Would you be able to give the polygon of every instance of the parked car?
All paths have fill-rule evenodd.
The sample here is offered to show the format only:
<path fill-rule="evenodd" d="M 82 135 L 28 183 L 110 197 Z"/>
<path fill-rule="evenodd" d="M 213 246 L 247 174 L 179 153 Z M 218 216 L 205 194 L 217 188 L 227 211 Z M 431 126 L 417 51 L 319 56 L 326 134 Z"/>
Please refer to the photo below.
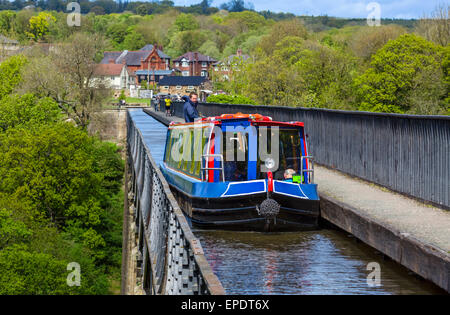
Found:
<path fill-rule="evenodd" d="M 181 96 L 174 94 L 176 95 L 171 95 L 171 97 L 172 101 L 177 102 L 181 101 L 181 99 L 182 101 Z"/>

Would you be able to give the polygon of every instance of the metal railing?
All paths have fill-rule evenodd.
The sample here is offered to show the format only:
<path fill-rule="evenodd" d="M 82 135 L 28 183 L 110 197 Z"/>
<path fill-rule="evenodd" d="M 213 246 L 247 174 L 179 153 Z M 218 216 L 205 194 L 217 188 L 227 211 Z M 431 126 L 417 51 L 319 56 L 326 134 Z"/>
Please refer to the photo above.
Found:
<path fill-rule="evenodd" d="M 224 162 L 223 155 L 221 154 L 204 154 L 206 155 L 202 155 L 201 170 L 201 180 L 204 181 L 204 178 L 209 179 L 209 176 L 207 171 L 211 170 L 216 171 L 214 170 L 219 170 L 222 176 L 222 181 L 225 181 L 224 166 Z M 211 157 L 215 158 L 213 159 L 214 163 L 217 156 L 218 156 L 221 164 L 221 167 L 215 168 L 217 167 L 210 167 L 206 166 L 208 162 L 207 160 Z M 203 161 L 205 161 L 205 165 L 206 167 L 203 166 Z M 205 170 L 207 175 L 205 177 L 204 174 Z"/>
<path fill-rule="evenodd" d="M 140 131 L 127 113 L 127 139 L 129 179 L 129 192 L 128 196 L 129 206 L 133 208 L 138 241 L 138 267 L 141 271 L 139 276 L 142 277 L 142 288 L 148 294 L 192 294 L 196 295 L 205 294 L 225 294 L 223 287 L 212 271 L 207 261 L 199 241 L 193 234 L 166 181 L 153 159 Z"/>
<path fill-rule="evenodd" d="M 314 157 L 312 156 L 302 156 L 301 159 L 301 174 L 304 179 L 305 177 L 305 173 L 308 174 L 307 179 L 308 179 L 307 182 L 304 183 L 309 184 L 314 184 Z M 307 162 L 307 168 L 304 168 L 304 163 L 305 159 Z"/>

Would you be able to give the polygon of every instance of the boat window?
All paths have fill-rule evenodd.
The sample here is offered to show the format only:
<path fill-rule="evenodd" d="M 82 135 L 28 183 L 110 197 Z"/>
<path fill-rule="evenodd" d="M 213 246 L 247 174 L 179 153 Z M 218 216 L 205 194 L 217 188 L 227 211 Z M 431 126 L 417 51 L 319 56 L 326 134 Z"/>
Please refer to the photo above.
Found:
<path fill-rule="evenodd" d="M 168 166 L 179 170 L 186 174 L 192 175 L 200 180 L 201 160 L 202 154 L 206 154 L 205 144 L 207 143 L 210 134 L 211 128 L 188 128 L 180 132 L 174 132 L 171 130 L 168 135 L 169 138 L 166 145 L 165 157 L 165 161 Z M 179 158 L 174 159 L 173 152 L 179 154 Z M 190 156 L 184 156 L 184 153 L 188 154 Z"/>
<path fill-rule="evenodd" d="M 196 164 L 195 157 L 195 143 L 196 139 L 195 135 L 196 131 L 193 129 L 191 129 L 190 132 L 190 137 L 191 155 L 191 159 L 188 165 L 188 172 L 193 175 L 194 174 L 195 164 Z"/>
<path fill-rule="evenodd" d="M 173 142 L 172 147 L 174 147 L 173 151 L 179 152 L 180 156 L 175 159 L 173 155 L 172 157 L 172 165 L 170 165 L 174 168 L 181 169 L 182 161 L 183 148 L 184 140 L 184 133 L 182 132 L 178 132 L 173 138 Z M 173 153 L 175 152 L 170 152 Z"/>
<path fill-rule="evenodd" d="M 301 155 L 301 141 L 299 129 L 283 129 L 279 128 L 279 158 L 278 169 L 273 172 L 274 179 L 279 180 L 284 180 L 284 173 L 286 169 L 293 169 L 296 173 L 300 173 Z M 266 172 L 261 172 L 261 164 L 265 161 L 261 161 L 258 156 L 257 167 L 257 178 L 263 179 L 267 178 Z M 268 145 L 268 152 L 271 152 L 271 137 L 269 136 L 267 137 Z"/>
<path fill-rule="evenodd" d="M 195 142 L 194 147 L 194 152 L 200 152 L 199 156 L 195 162 L 195 166 L 194 175 L 198 178 L 200 178 L 200 174 L 201 164 L 202 155 L 207 154 L 207 148 L 205 148 L 205 144 L 207 143 L 211 130 L 211 128 L 206 128 L 208 129 L 203 129 L 197 130 L 195 135 L 196 135 L 194 139 Z"/>
<path fill-rule="evenodd" d="M 177 141 L 178 141 L 178 138 L 174 138 L 173 135 L 173 130 L 171 130 L 168 136 L 169 138 L 167 142 L 166 151 L 166 159 L 165 161 L 168 166 L 175 168 L 177 167 L 177 163 L 175 162 L 173 157 L 172 154 L 172 149 Z"/>
<path fill-rule="evenodd" d="M 164 162 L 169 165 L 171 163 L 169 162 L 171 157 L 170 152 L 172 142 L 171 135 L 172 131 L 170 129 L 167 136 L 167 140 L 168 139 L 166 143 L 165 156 Z"/>
<path fill-rule="evenodd" d="M 188 172 L 189 172 L 190 168 L 193 158 L 193 130 L 191 127 L 186 133 L 185 137 L 186 136 L 184 144 L 184 150 L 186 150 L 187 157 L 183 153 L 183 171 Z"/>
<path fill-rule="evenodd" d="M 222 146 L 222 152 L 224 160 L 224 167 L 225 181 L 243 181 L 247 180 L 248 158 L 248 133 L 240 132 L 224 132 L 223 135 L 224 140 Z M 229 152 L 226 152 L 228 148 Z"/>

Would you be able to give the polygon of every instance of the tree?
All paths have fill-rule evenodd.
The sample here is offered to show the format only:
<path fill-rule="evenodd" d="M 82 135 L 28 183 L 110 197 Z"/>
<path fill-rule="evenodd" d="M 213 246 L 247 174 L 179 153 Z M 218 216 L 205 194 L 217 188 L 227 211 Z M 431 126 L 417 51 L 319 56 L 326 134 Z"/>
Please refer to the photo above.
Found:
<path fill-rule="evenodd" d="M 143 47 L 146 43 L 143 35 L 133 30 L 128 33 L 125 37 L 122 46 L 124 49 L 131 50 L 137 50 Z"/>
<path fill-rule="evenodd" d="M 253 9 L 253 4 L 249 2 L 247 3 L 246 3 L 242 0 L 230 0 L 229 2 L 222 4 L 220 8 L 223 9 L 224 9 L 230 12 L 240 12 Z"/>
<path fill-rule="evenodd" d="M 14 31 L 16 39 L 22 42 L 28 42 L 30 38 L 28 34 L 30 31 L 31 33 L 30 24 L 30 20 L 34 15 L 36 13 L 30 10 L 22 10 L 16 13 L 16 17 L 13 22 L 13 26 L 12 27 Z"/>
<path fill-rule="evenodd" d="M 190 51 L 194 51 L 198 50 L 201 45 L 206 41 L 208 37 L 208 33 L 200 30 L 193 30 L 189 31 L 185 31 L 181 32 L 175 34 L 167 48 L 167 52 L 169 55 L 178 56 Z"/>
<path fill-rule="evenodd" d="M 19 126 L 24 127 L 30 127 L 41 124 L 54 123 L 60 120 L 61 114 L 57 104 L 50 98 L 38 98 L 31 94 L 26 94 L 21 96 L 17 95 L 10 95 L 6 96 L 2 99 L 2 103 L 0 107 L 0 131 L 5 131 Z"/>
<path fill-rule="evenodd" d="M 126 99 L 125 93 L 124 90 L 121 90 L 121 92 L 118 98 L 119 102 L 121 101 L 125 101 Z"/>
<path fill-rule="evenodd" d="M 0 34 L 6 35 L 7 36 L 12 34 L 14 30 L 13 27 L 14 26 L 13 22 L 16 18 L 17 14 L 13 11 L 8 10 L 4 11 L 0 11 Z"/>
<path fill-rule="evenodd" d="M 105 44 L 103 38 L 97 35 L 92 35 L 80 33 L 76 33 L 71 37 L 69 41 L 60 45 L 55 51 L 46 56 L 38 56 L 33 58 L 29 66 L 24 69 L 23 74 L 23 80 L 20 91 L 23 93 L 33 93 L 40 96 L 52 98 L 69 118 L 75 121 L 76 124 L 83 128 L 87 128 L 93 112 L 99 110 L 104 102 L 110 97 L 111 92 L 104 87 L 95 84 L 94 70 L 98 61 L 96 58 L 103 51 Z"/>
<path fill-rule="evenodd" d="M 179 32 L 186 31 L 195 30 L 199 28 L 199 25 L 195 18 L 192 14 L 188 14 L 182 13 L 176 17 L 174 25 L 175 26 L 177 31 Z"/>
<path fill-rule="evenodd" d="M 439 100 L 439 104 L 436 104 L 424 114 L 435 114 L 443 111 L 443 101 L 448 94 L 443 86 L 444 76 L 442 65 L 442 48 L 418 36 L 411 34 L 405 34 L 394 40 L 390 41 L 373 56 L 370 68 L 355 81 L 360 102 L 360 110 L 399 113 L 409 112 L 412 108 L 411 97 L 417 103 L 427 102 L 430 85 L 434 85 L 433 93 Z"/>
<path fill-rule="evenodd" d="M 307 39 L 308 35 L 307 31 L 303 24 L 301 20 L 297 19 L 285 20 L 281 21 L 273 25 L 271 30 L 269 34 L 262 39 L 257 47 L 261 52 L 267 56 L 271 54 L 275 49 L 276 44 L 281 40 L 286 37 L 291 36 L 298 37 L 302 39 Z"/>
<path fill-rule="evenodd" d="M 124 23 L 114 23 L 109 26 L 106 33 L 107 37 L 111 39 L 112 43 L 116 48 L 120 48 L 128 33 L 128 26 Z"/>
<path fill-rule="evenodd" d="M 356 68 L 356 61 L 349 55 L 321 44 L 307 40 L 300 46 L 291 45 L 281 50 L 277 50 L 275 54 L 281 54 L 285 56 L 292 56 L 289 60 L 294 63 L 293 66 L 304 83 L 302 98 L 305 105 L 309 104 L 309 106 L 342 109 L 352 109 L 349 104 L 351 103 L 353 90 L 352 91 L 353 74 Z M 276 45 L 282 44 L 282 41 Z M 302 50 L 298 51 L 299 47 Z"/>
<path fill-rule="evenodd" d="M 210 7 L 213 1 L 214 0 L 202 0 L 199 4 L 200 8 L 201 7 L 203 15 L 204 14 L 208 14 L 209 12 Z"/>
<path fill-rule="evenodd" d="M 445 47 L 450 44 L 450 5 L 441 4 L 437 6 L 435 10 L 432 13 L 430 17 L 425 16 L 420 20 L 416 30 L 419 34 L 423 36 L 428 40 Z"/>
<path fill-rule="evenodd" d="M 21 245 L 14 245 L 0 251 L 0 294 L 5 295 L 9 295 L 13 294 L 18 295 L 33 295 L 86 294 L 106 294 L 108 289 L 108 283 L 105 275 L 102 275 L 95 267 L 92 261 L 84 255 L 72 256 L 65 259 L 58 259 L 46 253 L 33 252 L 29 251 L 27 246 Z M 69 274 L 67 270 L 68 263 L 74 260 L 78 262 L 82 261 L 81 265 L 82 275 L 82 286 L 67 286 L 67 278 Z"/>
<path fill-rule="evenodd" d="M 49 32 L 49 30 L 50 24 L 55 22 L 56 21 L 55 17 L 51 14 L 46 12 L 41 12 L 36 16 L 34 16 L 30 18 L 29 23 L 30 32 L 28 32 L 29 37 L 35 41 L 38 41 L 44 39 L 45 37 Z"/>
<path fill-rule="evenodd" d="M 21 81 L 22 77 L 21 72 L 24 66 L 29 61 L 25 57 L 21 55 L 16 55 L 18 56 L 13 56 L 4 61 L 0 65 L 0 99 L 11 93 Z"/>
<path fill-rule="evenodd" d="M 406 33 L 406 31 L 403 27 L 395 25 L 386 25 L 388 26 L 372 27 L 365 27 L 361 29 L 355 35 L 351 41 L 350 46 L 355 55 L 361 58 L 365 61 L 369 61 L 372 56 L 390 40 L 394 40 L 400 36 Z"/>
<path fill-rule="evenodd" d="M 299 104 L 301 92 L 304 84 L 302 79 L 293 68 L 285 65 L 283 60 L 278 56 L 271 56 L 264 59 L 258 60 L 254 63 L 249 63 L 244 70 L 232 76 L 239 79 L 243 84 L 245 92 L 235 93 L 242 94 L 254 100 L 260 104 L 290 106 Z M 245 78 L 239 78 L 241 76 L 245 76 Z"/>
<path fill-rule="evenodd" d="M 32 233 L 27 227 L 25 223 L 13 217 L 11 210 L 0 208 L 0 251 L 9 245 L 25 242 L 27 240 L 31 237 Z"/>
<path fill-rule="evenodd" d="M 102 143 L 96 139 L 88 136 L 86 132 L 68 123 L 57 123 L 55 124 L 29 126 L 27 129 L 19 128 L 13 128 L 0 135 L 0 175 L 2 179 L 0 183 L 0 193 L 4 193 L 25 201 L 34 209 L 34 216 L 44 218 L 60 229 L 64 230 L 86 247 L 93 251 L 92 255 L 98 260 L 106 259 L 106 243 L 104 237 L 109 231 L 108 218 L 114 203 L 112 197 L 119 192 L 123 169 L 123 163 L 117 153 L 117 148 L 114 144 Z"/>
<path fill-rule="evenodd" d="M 268 22 L 264 17 L 257 13 L 252 11 L 245 11 L 241 12 L 231 12 L 224 20 L 225 25 L 232 29 L 233 34 L 236 35 L 253 30 L 256 30 L 268 24 Z"/>
<path fill-rule="evenodd" d="M 148 6 L 145 4 L 139 4 L 141 5 L 137 6 L 135 10 L 136 14 L 138 14 L 142 16 L 147 15 L 149 13 Z"/>
<path fill-rule="evenodd" d="M 95 14 L 96 15 L 104 15 L 106 13 L 104 8 L 100 6 L 93 6 L 90 10 L 89 12 L 91 12 Z"/>
<path fill-rule="evenodd" d="M 217 95 L 212 95 L 207 98 L 207 102 L 214 103 L 235 104 L 245 104 L 256 105 L 255 101 L 247 97 L 240 95 L 228 95 L 221 94 Z"/>
<path fill-rule="evenodd" d="M 203 54 L 214 58 L 219 59 L 221 54 L 220 53 L 219 49 L 217 47 L 215 42 L 211 40 L 207 40 L 207 41 L 203 43 L 203 45 L 199 47 L 198 51 Z"/>

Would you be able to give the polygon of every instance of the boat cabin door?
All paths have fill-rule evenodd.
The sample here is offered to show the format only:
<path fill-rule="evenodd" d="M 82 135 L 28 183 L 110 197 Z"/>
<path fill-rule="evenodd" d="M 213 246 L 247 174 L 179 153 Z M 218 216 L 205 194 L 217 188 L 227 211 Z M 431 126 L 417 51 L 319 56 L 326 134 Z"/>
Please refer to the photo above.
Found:
<path fill-rule="evenodd" d="M 215 148 L 216 154 L 221 154 L 223 157 L 223 164 L 225 181 L 244 181 L 256 179 L 257 142 L 257 138 L 256 129 L 247 121 L 235 122 L 224 122 L 222 125 L 222 137 L 215 137 Z M 218 172 L 215 173 L 215 181 L 219 180 L 216 176 L 218 177 Z"/>

